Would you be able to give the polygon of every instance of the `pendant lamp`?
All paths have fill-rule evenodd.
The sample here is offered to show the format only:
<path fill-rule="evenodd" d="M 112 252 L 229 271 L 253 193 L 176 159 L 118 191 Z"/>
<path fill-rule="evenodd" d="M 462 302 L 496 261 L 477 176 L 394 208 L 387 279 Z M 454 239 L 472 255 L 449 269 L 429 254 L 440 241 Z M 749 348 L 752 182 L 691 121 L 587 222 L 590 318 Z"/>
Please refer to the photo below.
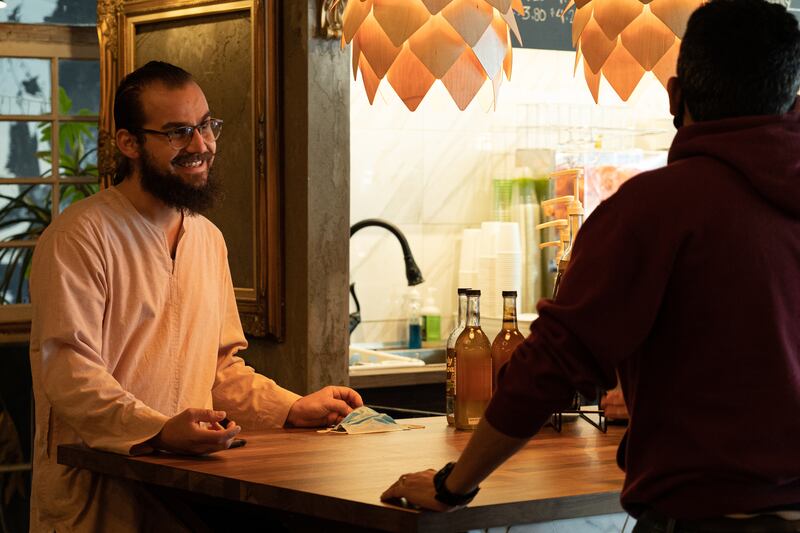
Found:
<path fill-rule="evenodd" d="M 360 71 L 369 101 L 373 103 L 380 82 L 385 78 L 410 111 L 415 111 L 435 81 L 440 79 L 461 111 L 467 107 L 487 78 L 492 81 L 495 104 L 503 75 L 511 79 L 512 54 L 509 27 L 520 40 L 514 12 L 523 13 L 522 0 L 349 0 L 344 10 L 342 47 L 352 42 L 352 64 L 355 79 Z"/>
<path fill-rule="evenodd" d="M 570 0 L 564 11 L 568 10 L 573 4 L 576 8 L 572 29 L 573 45 L 576 49 L 575 72 L 582 58 L 584 75 L 596 103 L 598 101 L 600 80 L 603 76 L 623 101 L 627 101 L 646 71 L 651 71 L 665 87 L 669 78 L 675 75 L 679 48 L 690 15 L 704 0 Z"/>

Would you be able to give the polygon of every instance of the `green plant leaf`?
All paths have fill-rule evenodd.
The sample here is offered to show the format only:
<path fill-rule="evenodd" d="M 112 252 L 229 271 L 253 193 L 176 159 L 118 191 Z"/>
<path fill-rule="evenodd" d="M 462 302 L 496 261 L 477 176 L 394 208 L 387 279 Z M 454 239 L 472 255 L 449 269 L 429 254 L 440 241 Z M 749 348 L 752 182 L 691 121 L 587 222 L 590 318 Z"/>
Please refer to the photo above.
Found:
<path fill-rule="evenodd" d="M 39 138 L 40 143 L 50 145 L 52 136 L 52 123 L 48 122 L 38 124 L 38 128 L 40 132 L 40 140 Z"/>
<path fill-rule="evenodd" d="M 71 98 L 67 95 L 66 91 L 63 86 L 59 86 L 59 97 L 58 95 L 59 103 L 59 113 L 64 115 L 68 114 L 72 107 L 73 103 Z"/>

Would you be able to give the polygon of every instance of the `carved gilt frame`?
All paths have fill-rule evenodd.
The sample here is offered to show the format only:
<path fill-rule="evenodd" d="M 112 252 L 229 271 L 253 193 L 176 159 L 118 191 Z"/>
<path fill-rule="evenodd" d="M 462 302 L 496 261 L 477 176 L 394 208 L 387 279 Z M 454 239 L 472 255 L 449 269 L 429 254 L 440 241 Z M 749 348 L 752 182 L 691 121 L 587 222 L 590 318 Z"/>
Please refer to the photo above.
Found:
<path fill-rule="evenodd" d="M 317 0 L 317 36 L 322 38 L 337 39 L 341 39 L 343 35 L 343 15 L 347 0 Z"/>
<path fill-rule="evenodd" d="M 252 140 L 252 151 L 244 149 L 252 165 L 228 162 L 243 167 L 230 178 L 224 176 L 226 195 L 230 196 L 231 187 L 245 187 L 236 191 L 252 207 L 251 224 L 222 228 L 229 246 L 229 258 L 232 262 L 231 233 L 237 242 L 252 244 L 252 265 L 245 261 L 252 283 L 237 283 L 234 271 L 234 281 L 237 304 L 245 333 L 255 336 L 265 336 L 282 341 L 284 328 L 283 319 L 284 304 L 280 188 L 278 168 L 277 0 L 129 0 L 98 0 L 98 32 L 101 56 L 101 102 L 98 165 L 103 186 L 111 186 L 114 170 L 114 153 L 113 96 L 119 81 L 137 65 L 137 46 L 141 46 L 140 34 L 164 32 L 162 36 L 169 39 L 169 31 L 191 32 L 192 25 L 203 24 L 204 31 L 214 25 L 217 16 L 221 22 L 237 16 L 239 25 L 245 17 L 249 20 L 250 85 L 238 83 L 231 79 L 219 79 L 217 90 L 223 87 L 226 95 L 240 91 L 243 99 L 249 97 L 250 120 L 246 130 L 248 143 Z M 223 201 L 219 211 L 229 220 L 238 220 L 236 212 Z M 148 57 L 170 61 L 170 54 L 164 50 L 163 57 Z M 228 47 L 221 47 L 213 54 L 225 54 Z M 224 131 L 218 145 L 224 147 Z M 226 131 L 231 132 L 226 119 Z M 213 111 L 214 103 L 208 98 Z"/>

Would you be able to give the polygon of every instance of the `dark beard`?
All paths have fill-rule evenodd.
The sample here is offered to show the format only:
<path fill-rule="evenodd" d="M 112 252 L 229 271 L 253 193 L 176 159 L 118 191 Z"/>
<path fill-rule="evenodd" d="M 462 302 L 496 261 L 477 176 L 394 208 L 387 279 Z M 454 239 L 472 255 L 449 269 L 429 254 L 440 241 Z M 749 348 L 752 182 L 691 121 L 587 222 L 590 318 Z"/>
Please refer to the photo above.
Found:
<path fill-rule="evenodd" d="M 214 207 L 222 197 L 221 183 L 210 167 L 205 185 L 198 187 L 183 182 L 175 172 L 163 172 L 156 168 L 151 159 L 149 153 L 145 150 L 142 155 L 141 162 L 141 182 L 143 189 L 150 193 L 168 206 L 190 215 L 207 212 Z"/>

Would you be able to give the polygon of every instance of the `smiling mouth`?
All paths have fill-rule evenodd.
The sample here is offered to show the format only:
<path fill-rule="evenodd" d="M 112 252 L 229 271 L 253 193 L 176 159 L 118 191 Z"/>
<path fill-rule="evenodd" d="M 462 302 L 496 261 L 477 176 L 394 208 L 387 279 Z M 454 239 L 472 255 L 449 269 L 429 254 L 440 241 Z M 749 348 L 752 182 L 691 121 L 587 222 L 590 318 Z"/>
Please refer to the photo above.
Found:
<path fill-rule="evenodd" d="M 175 165 L 178 166 L 186 168 L 194 168 L 199 167 L 205 163 L 205 161 L 203 160 L 194 160 L 196 161 L 176 162 L 175 161 Z"/>
<path fill-rule="evenodd" d="M 177 158 L 172 161 L 172 164 L 184 168 L 197 168 L 210 161 L 213 155 L 209 153 L 210 154 L 204 155 L 200 155 L 192 157 L 183 157 Z"/>

